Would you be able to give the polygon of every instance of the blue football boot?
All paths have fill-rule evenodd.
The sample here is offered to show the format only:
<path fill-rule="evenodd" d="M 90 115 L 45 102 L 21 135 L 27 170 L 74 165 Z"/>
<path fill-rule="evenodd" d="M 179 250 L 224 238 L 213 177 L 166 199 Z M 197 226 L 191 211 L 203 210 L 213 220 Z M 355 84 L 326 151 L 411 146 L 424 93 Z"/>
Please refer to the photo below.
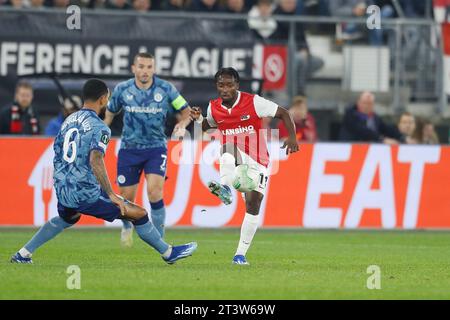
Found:
<path fill-rule="evenodd" d="M 10 260 L 11 263 L 31 264 L 33 263 L 32 259 L 31 257 L 27 258 L 26 257 L 22 257 L 18 251 L 17 253 L 12 256 Z"/>
<path fill-rule="evenodd" d="M 249 265 L 249 264 L 246 259 L 244 255 L 235 255 L 232 261 L 232 264 L 245 265 Z"/>
<path fill-rule="evenodd" d="M 162 259 L 169 264 L 173 264 L 174 263 L 178 260 L 191 256 L 198 246 L 196 242 L 192 242 L 187 244 L 178 246 L 174 246 L 172 247 L 172 251 L 169 257 L 167 258 L 162 257 L 164 258 Z"/>

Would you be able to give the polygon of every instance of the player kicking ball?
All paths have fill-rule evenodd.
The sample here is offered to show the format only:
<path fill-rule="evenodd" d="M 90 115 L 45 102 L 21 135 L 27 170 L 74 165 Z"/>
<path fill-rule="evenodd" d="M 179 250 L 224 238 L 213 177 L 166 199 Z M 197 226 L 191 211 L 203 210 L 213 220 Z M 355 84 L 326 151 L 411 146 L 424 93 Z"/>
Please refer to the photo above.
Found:
<path fill-rule="evenodd" d="M 110 96 L 109 90 L 103 81 L 96 79 L 90 79 L 83 85 L 83 95 L 84 107 L 66 119 L 54 141 L 54 184 L 58 201 L 58 210 L 59 216 L 53 218 L 40 228 L 30 241 L 11 258 L 12 263 L 32 263 L 32 255 L 37 249 L 67 228 L 71 227 L 79 221 L 81 214 L 93 216 L 111 222 L 116 219 L 127 220 L 134 224 L 137 233 L 141 239 L 161 254 L 163 260 L 169 264 L 173 264 L 178 260 L 192 255 L 198 245 L 194 242 L 178 246 L 172 246 L 163 241 L 160 234 L 149 218 L 145 209 L 115 194 L 112 189 L 103 160 L 111 134 L 110 130 L 100 118 L 99 114 L 104 112 Z"/>
<path fill-rule="evenodd" d="M 267 167 L 270 161 L 263 129 L 262 118 L 267 117 L 278 118 L 283 121 L 289 133 L 289 137 L 285 142 L 282 148 L 286 148 L 286 154 L 297 152 L 299 148 L 296 139 L 295 125 L 288 111 L 274 103 L 257 95 L 239 91 L 239 74 L 234 68 L 222 68 L 216 73 L 215 78 L 216 87 L 219 95 L 218 99 L 209 102 L 206 119 L 202 116 L 201 111 L 198 107 L 193 107 L 190 114 L 192 119 L 202 124 L 202 130 L 206 131 L 212 128 L 218 128 L 222 135 L 222 143 L 220 161 L 220 182 L 212 181 L 208 183 L 209 190 L 228 206 L 232 201 L 231 186 L 245 194 L 246 212 L 242 225 L 238 247 L 232 262 L 233 264 L 248 265 L 246 255 L 258 227 L 258 216 L 268 179 Z"/>

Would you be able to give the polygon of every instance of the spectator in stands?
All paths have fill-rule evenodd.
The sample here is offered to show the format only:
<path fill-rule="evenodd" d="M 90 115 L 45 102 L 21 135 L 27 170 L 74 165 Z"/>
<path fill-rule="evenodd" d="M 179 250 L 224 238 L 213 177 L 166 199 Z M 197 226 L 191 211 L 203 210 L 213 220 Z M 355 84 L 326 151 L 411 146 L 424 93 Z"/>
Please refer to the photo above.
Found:
<path fill-rule="evenodd" d="M 35 9 L 39 9 L 44 8 L 44 0 L 30 0 L 30 8 Z"/>
<path fill-rule="evenodd" d="M 303 96 L 298 96 L 293 99 L 289 112 L 292 116 L 296 126 L 296 131 L 297 141 L 302 142 L 308 142 L 312 143 L 317 141 L 317 132 L 315 120 L 313 116 L 308 112 L 307 102 L 307 98 Z M 281 121 L 278 126 L 279 132 L 279 136 L 280 140 L 285 140 L 288 136 L 288 132 L 286 128 Z"/>
<path fill-rule="evenodd" d="M 11 7 L 16 9 L 20 9 L 25 7 L 24 1 L 22 0 L 8 0 L 6 3 L 6 5 L 12 6 Z"/>
<path fill-rule="evenodd" d="M 433 10 L 433 1 L 421 0 L 399 0 L 400 4 L 404 12 L 406 18 L 423 18 L 427 16 L 427 14 L 429 14 L 431 19 L 431 14 Z"/>
<path fill-rule="evenodd" d="M 341 128 L 340 136 L 340 140 L 348 142 L 356 141 L 367 142 L 378 142 L 388 144 L 397 144 L 404 141 L 403 137 L 396 127 L 387 125 L 375 112 L 375 96 L 370 92 L 363 92 L 360 96 L 356 104 L 351 106 L 346 110 Z"/>
<path fill-rule="evenodd" d="M 245 4 L 244 0 L 226 0 L 224 9 L 223 10 L 224 13 L 233 14 L 246 14 L 248 11 L 245 6 Z M 232 34 L 235 32 L 239 32 L 243 30 L 249 31 L 247 30 L 249 30 L 247 22 L 244 20 L 231 20 L 226 24 L 230 25 L 227 28 L 230 33 Z"/>
<path fill-rule="evenodd" d="M 11 106 L 8 106 L 1 110 L 0 115 L 0 134 L 25 135 L 36 135 L 40 133 L 39 118 L 32 106 L 33 96 L 33 87 L 27 82 L 22 81 L 17 84 L 15 91 L 15 99 Z"/>
<path fill-rule="evenodd" d="M 147 12 L 148 11 L 151 9 L 151 0 L 133 0 L 132 2 L 132 6 L 135 11 L 143 12 Z"/>
<path fill-rule="evenodd" d="M 116 9 L 123 10 L 128 10 L 132 8 L 132 7 L 128 2 L 127 0 L 107 0 L 105 4 L 105 8 L 109 9 L 113 9 L 118 10 Z"/>
<path fill-rule="evenodd" d="M 371 0 L 334 0 L 329 2 L 330 15 L 338 17 L 346 17 L 361 18 L 365 17 L 368 6 L 375 3 L 381 8 L 381 19 L 392 18 L 395 13 L 391 1 L 379 0 L 369 1 Z M 345 23 L 342 24 L 343 32 L 343 39 L 352 40 L 363 38 L 367 30 L 369 37 L 369 42 L 371 45 L 378 46 L 383 44 L 383 29 L 378 29 L 368 30 L 366 24 Z"/>
<path fill-rule="evenodd" d="M 305 95 L 306 83 L 306 78 L 322 68 L 324 63 L 322 59 L 319 57 L 312 55 L 310 51 L 302 24 L 298 23 L 297 22 L 295 31 L 297 44 L 297 52 L 295 57 L 298 73 L 298 85 L 297 94 Z M 278 7 L 274 10 L 274 15 L 296 15 L 296 0 L 280 0 Z M 287 43 L 288 39 L 290 22 L 278 22 L 276 32 L 272 35 L 272 39 L 280 42 Z"/>
<path fill-rule="evenodd" d="M 381 19 L 389 19 L 397 17 L 397 13 L 391 0 L 373 0 L 373 4 L 377 5 L 380 9 Z M 384 44 L 384 37 L 387 32 L 386 28 L 379 29 L 369 30 L 369 39 L 372 45 L 379 46 Z"/>
<path fill-rule="evenodd" d="M 70 0 L 53 0 L 52 5 L 55 8 L 59 8 L 66 9 L 70 4 Z"/>
<path fill-rule="evenodd" d="M 164 2 L 163 2 L 161 6 L 162 6 L 162 10 L 172 11 L 176 11 L 185 10 L 187 6 L 185 0 L 168 0 Z"/>
<path fill-rule="evenodd" d="M 434 125 L 431 121 L 428 120 L 418 119 L 417 124 L 417 126 L 415 134 L 415 139 L 421 144 L 439 144 L 440 142 L 437 134 L 435 130 Z"/>
<path fill-rule="evenodd" d="M 258 3 L 252 7 L 248 14 L 248 23 L 250 30 L 254 31 L 255 35 L 263 40 L 267 39 L 276 31 L 277 27 L 277 22 L 272 16 L 274 8 L 271 0 L 258 0 Z"/>
<path fill-rule="evenodd" d="M 219 3 L 217 0 L 193 0 L 193 1 L 190 7 L 191 11 L 203 12 L 223 12 L 223 8 Z"/>
<path fill-rule="evenodd" d="M 302 0 L 298 0 L 297 10 L 297 14 L 304 15 L 330 16 L 329 9 L 329 2 L 333 0 L 307 0 L 309 1 Z"/>
<path fill-rule="evenodd" d="M 432 122 L 427 120 L 428 121 L 425 121 L 423 125 L 422 136 L 422 143 L 425 144 L 439 144 L 440 142 L 433 123 Z"/>
<path fill-rule="evenodd" d="M 106 8 L 106 6 L 107 0 L 89 0 L 89 2 L 87 6 L 87 8 L 94 9 L 102 9 Z"/>
<path fill-rule="evenodd" d="M 61 97 L 62 106 L 61 110 L 57 117 L 51 119 L 48 123 L 45 129 L 44 134 L 48 136 L 56 136 L 60 129 L 62 124 L 67 117 L 73 113 L 79 110 L 82 106 L 82 102 L 80 97 L 73 95 L 70 100 L 69 98 L 63 99 Z"/>
<path fill-rule="evenodd" d="M 226 0 L 225 8 L 225 12 L 228 13 L 238 13 L 243 14 L 247 13 L 248 10 L 246 9 L 244 0 Z"/>
<path fill-rule="evenodd" d="M 416 121 L 415 116 L 408 112 L 403 112 L 405 113 L 402 113 L 399 119 L 398 125 L 398 129 L 403 136 L 404 137 L 404 141 L 408 144 L 416 144 L 419 142 L 415 139 L 414 135 L 416 130 Z"/>

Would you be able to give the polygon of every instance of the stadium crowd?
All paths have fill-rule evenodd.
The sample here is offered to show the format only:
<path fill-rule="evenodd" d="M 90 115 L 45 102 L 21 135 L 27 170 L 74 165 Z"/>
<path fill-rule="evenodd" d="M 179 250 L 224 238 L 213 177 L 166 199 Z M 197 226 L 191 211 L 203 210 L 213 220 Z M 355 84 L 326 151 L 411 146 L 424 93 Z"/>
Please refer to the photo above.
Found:
<path fill-rule="evenodd" d="M 130 10 L 142 11 L 165 10 L 172 10 L 204 12 L 245 13 L 256 10 L 259 2 L 270 3 L 271 10 L 267 14 L 276 13 L 276 9 L 278 8 L 277 1 L 239 0 L 0 0 L 0 5 L 7 5 L 16 8 L 40 8 L 44 7 L 65 8 L 70 5 L 77 5 L 81 7 L 97 9 Z M 384 17 L 398 17 L 393 0 L 291 0 L 297 5 L 294 14 L 304 15 L 339 16 L 364 16 L 368 6 L 373 4 L 378 5 L 381 9 Z M 403 10 L 406 17 L 423 17 L 427 15 L 427 12 L 431 12 L 431 1 L 417 0 L 399 0 L 399 4 Z M 353 28 L 350 25 L 349 30 Z"/>
<path fill-rule="evenodd" d="M 277 22 L 272 15 L 307 15 L 349 17 L 363 17 L 368 6 L 374 4 L 380 6 L 382 17 L 395 18 L 401 16 L 408 18 L 432 17 L 432 1 L 416 0 L 248 0 L 0 0 L 0 6 L 10 6 L 16 8 L 33 8 L 37 9 L 46 7 L 63 8 L 73 4 L 92 9 L 151 11 L 159 10 L 248 14 L 247 26 L 262 42 L 288 42 L 289 23 Z M 390 144 L 403 143 L 423 143 L 430 144 L 439 143 L 433 123 L 425 119 L 420 119 L 409 113 L 403 113 L 399 118 L 398 125 L 387 124 L 375 113 L 375 95 L 369 92 L 363 92 L 357 101 L 347 108 L 342 121 L 339 136 L 339 141 L 377 142 Z M 0 134 L 38 134 L 53 135 L 57 132 L 65 117 L 76 110 L 81 103 L 76 96 L 71 98 L 60 99 L 60 109 L 58 115 L 49 122 L 45 127 L 41 127 L 39 116 L 32 107 L 33 89 L 29 83 L 20 82 L 17 86 L 13 102 L 0 111 Z M 296 24 L 296 32 L 297 50 L 295 59 L 298 69 L 298 96 L 294 98 L 289 108 L 297 127 L 297 139 L 302 142 L 317 142 L 318 138 L 315 119 L 308 110 L 305 86 L 309 76 L 322 68 L 324 62 L 322 58 L 311 53 L 305 33 L 305 27 L 301 24 Z M 373 45 L 379 45 L 386 41 L 386 30 L 364 30 L 353 24 L 342 24 L 341 28 L 343 40 L 366 39 Z M 280 130 L 280 140 L 286 137 L 286 129 L 281 124 L 271 123 L 270 126 Z"/>
<path fill-rule="evenodd" d="M 408 112 L 401 113 L 397 125 L 387 124 L 375 111 L 375 95 L 370 92 L 363 92 L 355 103 L 347 108 L 342 121 L 340 136 L 340 142 L 366 142 L 392 144 L 440 144 L 433 122 L 419 118 Z M 78 96 L 72 96 L 64 99 L 60 98 L 61 107 L 58 115 L 50 120 L 43 130 L 39 115 L 33 108 L 33 89 L 30 83 L 21 80 L 16 86 L 14 99 L 11 103 L 0 110 L 0 134 L 11 135 L 37 135 L 56 136 L 65 118 L 79 109 L 82 103 Z M 307 98 L 303 96 L 296 96 L 289 107 L 289 111 L 296 125 L 297 141 L 302 142 L 313 143 L 318 141 L 318 136 L 315 117 L 308 111 Z M 280 140 L 287 139 L 287 131 L 282 122 L 272 126 L 280 131 L 278 133 Z M 266 127 L 272 127 L 269 122 L 266 122 Z"/>

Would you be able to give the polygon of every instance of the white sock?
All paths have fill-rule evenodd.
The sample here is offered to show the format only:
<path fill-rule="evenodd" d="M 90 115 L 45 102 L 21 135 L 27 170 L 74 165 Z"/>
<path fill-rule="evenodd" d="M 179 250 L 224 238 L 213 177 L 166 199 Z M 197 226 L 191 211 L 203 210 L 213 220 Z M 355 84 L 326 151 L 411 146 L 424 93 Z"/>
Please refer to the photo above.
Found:
<path fill-rule="evenodd" d="M 241 227 L 241 231 L 240 238 L 237 250 L 235 255 L 243 255 L 245 256 L 251 244 L 253 238 L 255 234 L 258 227 L 259 215 L 253 215 L 246 213 Z"/>
<path fill-rule="evenodd" d="M 25 248 L 21 248 L 19 251 L 19 253 L 22 257 L 27 258 L 32 256 L 32 253 L 30 252 Z"/>
<path fill-rule="evenodd" d="M 161 255 L 165 258 L 169 258 L 170 254 L 171 256 L 172 250 L 172 246 L 168 246 L 170 247 Z"/>
<path fill-rule="evenodd" d="M 229 153 L 224 153 L 220 158 L 219 163 L 220 161 L 220 183 L 225 185 L 232 186 L 233 178 L 234 178 L 235 164 L 236 160 L 234 156 Z"/>

